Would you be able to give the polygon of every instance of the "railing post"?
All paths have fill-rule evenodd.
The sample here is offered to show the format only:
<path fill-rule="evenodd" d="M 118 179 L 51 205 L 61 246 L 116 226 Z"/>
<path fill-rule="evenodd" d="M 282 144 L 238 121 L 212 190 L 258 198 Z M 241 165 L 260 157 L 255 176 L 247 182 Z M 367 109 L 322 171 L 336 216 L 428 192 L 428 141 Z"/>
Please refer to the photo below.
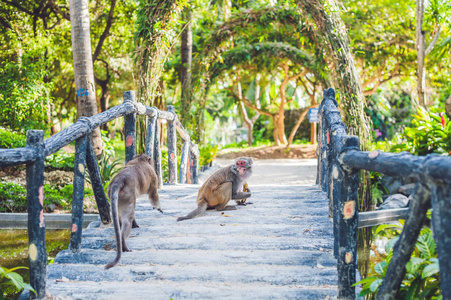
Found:
<path fill-rule="evenodd" d="M 168 120 L 168 177 L 168 183 L 173 184 L 177 183 L 177 154 L 176 145 L 177 141 L 176 130 L 176 126 L 175 119 L 176 121 L 175 107 L 172 105 L 168 105 L 168 112 L 172 112 L 174 116 L 174 120 Z"/>
<path fill-rule="evenodd" d="M 83 214 L 83 207 L 85 172 L 87 145 L 89 142 L 89 135 L 85 135 L 76 140 L 75 148 L 74 171 L 72 206 L 72 221 L 71 236 L 70 247 L 71 251 L 75 253 L 80 251 L 82 234 Z M 86 117 L 82 117 L 78 120 L 84 122 L 90 122 Z"/>
<path fill-rule="evenodd" d="M 343 164 L 340 158 L 347 150 L 359 150 L 359 141 L 358 137 L 339 134 L 334 136 L 331 143 L 337 152 L 333 160 L 331 175 L 331 194 L 334 204 L 334 223 L 336 222 L 338 226 L 334 225 L 336 229 L 334 250 L 338 248 L 337 258 L 338 284 L 338 299 L 355 299 L 355 287 L 351 286 L 356 282 L 357 254 L 358 202 L 359 170 L 347 169 Z"/>
<path fill-rule="evenodd" d="M 427 213 L 427 211 L 430 205 L 430 192 L 427 187 L 424 186 L 421 180 L 420 180 L 413 194 L 413 198 L 410 203 L 409 214 L 405 222 L 403 230 L 393 248 L 393 255 L 387 270 L 383 281 L 376 298 L 378 300 L 388 300 L 395 299 L 398 292 L 406 271 L 406 264 L 410 259 Z"/>
<path fill-rule="evenodd" d="M 90 142 L 87 143 L 86 163 L 88 170 L 93 190 L 99 213 L 100 218 L 103 224 L 109 224 L 111 221 L 110 210 L 110 206 L 108 201 L 106 197 L 99 171 L 97 160 L 92 146 Z"/>
<path fill-rule="evenodd" d="M 451 244 L 451 200 L 450 185 L 440 182 L 432 183 L 431 189 L 432 213 L 432 227 L 434 239 L 436 244 L 439 262 L 440 276 L 442 295 L 443 299 L 451 299 L 451 258 L 450 254 Z"/>
<path fill-rule="evenodd" d="M 153 159 L 154 159 L 155 141 L 156 125 L 158 118 L 158 112 L 156 108 L 153 108 L 156 112 L 152 117 L 148 116 L 147 119 L 147 126 L 146 147 L 146 154 L 152 158 Z"/>
<path fill-rule="evenodd" d="M 182 152 L 181 157 L 181 161 L 179 173 L 179 183 L 182 184 L 186 182 L 187 172 L 188 167 L 190 140 L 188 140 L 183 142 Z"/>
<path fill-rule="evenodd" d="M 322 143 L 321 141 L 322 146 L 321 153 L 321 172 L 320 185 L 323 191 L 327 193 L 328 193 L 327 177 L 328 175 L 328 152 L 329 136 L 327 120 L 325 116 L 325 112 L 321 110 L 321 116 L 323 121 L 321 131 L 321 137 Z"/>
<path fill-rule="evenodd" d="M 160 136 L 160 131 L 161 131 L 159 119 L 159 111 L 157 111 L 156 121 L 155 125 L 154 144 L 154 168 L 157 175 L 158 181 L 158 189 L 162 189 L 163 180 L 163 176 L 161 162 L 161 157 Z"/>
<path fill-rule="evenodd" d="M 46 267 L 47 261 L 45 237 L 45 226 L 43 206 L 44 190 L 44 158 L 45 160 L 43 136 L 45 131 L 39 130 L 28 130 L 26 146 L 36 149 L 38 158 L 32 163 L 28 163 L 26 167 L 27 197 L 28 213 L 29 261 L 30 285 L 36 290 L 37 294 L 29 293 L 32 298 L 44 299 L 46 295 Z"/>
<path fill-rule="evenodd" d="M 136 113 L 130 113 L 124 116 L 124 125 L 125 147 L 125 163 L 130 162 L 136 154 Z M 136 101 L 135 95 L 134 91 L 124 91 L 123 94 L 124 103 L 129 102 L 134 105 Z"/>
<path fill-rule="evenodd" d="M 194 152 L 198 154 L 197 156 L 193 156 L 192 161 L 191 171 L 192 177 L 192 183 L 194 184 L 198 184 L 198 179 L 199 161 L 199 154 L 198 145 L 193 145 L 191 144 L 192 149 L 193 147 L 193 152 Z"/>

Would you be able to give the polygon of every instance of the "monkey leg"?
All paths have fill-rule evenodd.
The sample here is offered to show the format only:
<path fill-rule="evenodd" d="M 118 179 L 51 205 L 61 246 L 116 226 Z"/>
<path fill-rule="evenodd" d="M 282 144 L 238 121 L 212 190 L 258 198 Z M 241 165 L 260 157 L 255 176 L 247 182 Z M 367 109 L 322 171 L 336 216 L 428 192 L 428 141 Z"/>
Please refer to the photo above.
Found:
<path fill-rule="evenodd" d="M 135 219 L 134 212 L 134 205 L 132 204 L 123 208 L 121 212 L 122 218 L 121 216 L 122 223 L 121 228 L 122 250 L 124 252 L 131 252 L 131 250 L 127 247 L 126 242 L 126 240 L 130 234 L 132 226 L 133 223 Z"/>
<path fill-rule="evenodd" d="M 159 196 L 157 190 L 157 184 L 151 184 L 147 193 L 151 204 L 153 207 L 153 209 L 156 209 L 162 213 L 164 213 L 163 212 L 160 205 Z"/>
<path fill-rule="evenodd" d="M 139 228 L 139 226 L 136 221 L 136 220 L 135 218 L 132 222 L 132 228 Z"/>
<path fill-rule="evenodd" d="M 231 200 L 232 196 L 232 183 L 230 182 L 226 182 L 222 184 L 217 188 L 217 189 L 213 191 L 212 195 L 215 200 L 218 204 L 214 207 L 217 211 L 230 210 L 236 210 L 236 207 L 234 206 L 227 205 L 230 200 Z"/>

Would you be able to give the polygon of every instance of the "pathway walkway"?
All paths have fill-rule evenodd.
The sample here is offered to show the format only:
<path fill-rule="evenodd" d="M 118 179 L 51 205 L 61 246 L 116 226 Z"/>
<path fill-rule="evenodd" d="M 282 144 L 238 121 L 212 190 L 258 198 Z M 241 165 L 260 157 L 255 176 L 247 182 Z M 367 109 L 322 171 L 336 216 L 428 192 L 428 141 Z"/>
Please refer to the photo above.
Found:
<path fill-rule="evenodd" d="M 113 227 L 99 228 L 99 222 L 94 222 L 83 232 L 82 253 L 74 254 L 67 250 L 59 253 L 47 272 L 47 290 L 54 298 L 103 299 L 334 299 L 337 294 L 337 279 L 336 262 L 332 254 L 332 223 L 328 216 L 327 196 L 314 185 L 284 184 L 282 177 L 290 178 L 289 182 L 302 182 L 308 174 L 307 169 L 316 167 L 312 162 L 298 160 L 287 163 L 260 160 L 256 162 L 253 177 L 250 182 L 253 195 L 250 199 L 254 204 L 225 212 L 209 211 L 197 218 L 176 223 L 176 218 L 194 209 L 199 185 L 165 186 L 159 193 L 164 214 L 152 210 L 146 198 L 140 199 L 137 208 L 137 221 L 141 228 L 132 229 L 132 235 L 126 242 L 133 251 L 123 255 L 119 265 L 109 270 L 104 270 L 104 265 L 115 257 L 114 247 L 115 243 Z"/>

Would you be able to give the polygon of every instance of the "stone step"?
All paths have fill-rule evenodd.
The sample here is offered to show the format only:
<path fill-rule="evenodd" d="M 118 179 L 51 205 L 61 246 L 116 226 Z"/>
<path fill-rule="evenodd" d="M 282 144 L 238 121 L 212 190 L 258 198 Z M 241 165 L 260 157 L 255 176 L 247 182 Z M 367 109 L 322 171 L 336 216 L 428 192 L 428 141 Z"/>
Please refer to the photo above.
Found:
<path fill-rule="evenodd" d="M 210 280 L 227 283 L 231 285 L 235 283 L 248 283 L 261 282 L 274 285 L 298 285 L 307 286 L 330 285 L 336 285 L 337 281 L 337 272 L 335 268 L 314 268 L 291 265 L 276 265 L 258 264 L 254 265 L 242 264 L 237 264 L 221 265 L 208 262 L 204 262 L 200 264 L 180 264 L 164 265 L 154 264 L 128 265 L 120 264 L 110 269 L 106 270 L 103 265 L 67 264 L 58 264 L 53 266 L 52 272 L 48 277 L 49 280 L 56 280 L 66 278 L 70 280 L 77 281 L 99 282 L 106 281 L 117 281 L 119 286 L 124 281 L 129 282 L 153 280 L 167 280 L 175 282 L 181 282 L 189 280 L 205 281 L 206 282 Z"/>
<path fill-rule="evenodd" d="M 277 286 L 270 284 L 260 282 L 250 283 L 252 284 L 238 282 L 232 283 L 211 281 L 205 282 L 194 280 L 188 280 L 181 282 L 175 282 L 168 280 L 161 279 L 159 280 L 151 280 L 136 282 L 128 282 L 119 284 L 115 282 L 88 282 L 80 288 L 81 285 L 79 281 L 56 282 L 52 280 L 48 282 L 48 286 L 54 293 L 75 299 L 224 299 L 228 300 L 245 299 L 300 299 L 305 300 L 326 299 L 336 299 L 337 292 L 336 286 L 322 285 L 319 287 L 315 287 L 291 284 L 286 286 Z"/>
<path fill-rule="evenodd" d="M 176 236 L 184 235 L 187 236 L 196 236 L 233 235 L 242 234 L 280 237 L 281 236 L 293 236 L 301 233 L 298 238 L 323 237 L 329 234 L 331 224 L 328 219 L 326 222 L 314 222 L 311 220 L 305 220 L 301 219 L 297 225 L 289 224 L 236 224 L 212 222 L 208 225 L 202 224 L 193 224 L 189 222 L 180 222 L 171 226 L 156 224 L 145 219 L 139 219 L 140 224 L 140 228 L 133 228 L 131 232 L 131 237 L 139 236 L 153 238 L 157 232 L 159 237 Z M 114 237 L 114 229 L 112 225 L 94 230 L 83 230 L 83 238 L 104 236 L 107 237 Z"/>
<path fill-rule="evenodd" d="M 226 249 L 241 250 L 307 250 L 311 251 L 316 250 L 325 249 L 329 250 L 333 248 L 332 241 L 324 239 L 323 237 L 319 238 L 312 237 L 307 239 L 300 239 L 297 237 L 270 237 L 256 236 L 244 234 L 228 235 L 219 237 L 215 239 L 211 237 L 202 235 L 192 236 L 177 236 L 146 238 L 144 242 L 142 239 L 132 238 L 127 239 L 127 245 L 132 250 L 161 249 L 173 250 L 180 249 L 201 249 L 205 250 L 209 249 L 228 250 Z M 116 243 L 115 239 L 112 235 L 110 238 L 91 238 L 82 240 L 82 248 L 97 249 L 103 249 L 108 244 L 113 247 Z"/>
<path fill-rule="evenodd" d="M 330 255 L 330 251 L 325 249 L 318 251 L 292 250 L 288 251 L 260 250 L 253 250 L 249 251 L 241 250 L 203 250 L 195 249 L 173 250 L 164 250 L 149 249 L 145 250 L 135 250 L 123 254 L 121 260 L 120 264 L 124 265 L 153 264 L 157 263 L 161 265 L 186 264 L 199 264 L 208 261 L 213 262 L 219 265 L 229 265 L 246 263 L 249 265 L 264 264 L 271 265 L 298 265 L 302 267 L 317 268 L 336 268 L 336 260 Z M 101 250 L 82 249 L 80 253 L 73 254 L 69 250 L 65 250 L 59 253 L 58 260 L 58 264 L 83 264 L 104 265 L 110 262 L 115 255 L 114 249 L 109 251 Z"/>

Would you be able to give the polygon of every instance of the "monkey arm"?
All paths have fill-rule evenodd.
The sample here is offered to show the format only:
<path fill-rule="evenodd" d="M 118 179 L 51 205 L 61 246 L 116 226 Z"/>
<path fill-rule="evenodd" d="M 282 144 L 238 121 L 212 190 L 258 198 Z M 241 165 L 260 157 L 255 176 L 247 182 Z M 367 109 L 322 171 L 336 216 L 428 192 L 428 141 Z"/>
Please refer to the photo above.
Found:
<path fill-rule="evenodd" d="M 252 196 L 253 195 L 249 192 L 238 192 L 234 194 L 233 193 L 232 198 L 233 200 L 242 199 L 248 198 Z"/>

